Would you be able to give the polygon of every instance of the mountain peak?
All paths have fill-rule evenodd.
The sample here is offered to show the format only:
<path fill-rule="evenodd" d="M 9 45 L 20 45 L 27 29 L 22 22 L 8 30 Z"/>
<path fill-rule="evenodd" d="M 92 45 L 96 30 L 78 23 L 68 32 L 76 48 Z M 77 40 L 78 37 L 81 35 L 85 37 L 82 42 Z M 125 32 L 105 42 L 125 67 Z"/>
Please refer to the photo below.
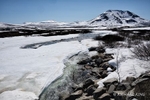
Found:
<path fill-rule="evenodd" d="M 97 17 L 91 20 L 90 23 L 92 25 L 108 26 L 130 26 L 141 25 L 141 23 L 145 23 L 150 22 L 133 13 L 127 10 L 123 11 L 124 10 L 107 10 L 107 11 L 101 14 Z"/>

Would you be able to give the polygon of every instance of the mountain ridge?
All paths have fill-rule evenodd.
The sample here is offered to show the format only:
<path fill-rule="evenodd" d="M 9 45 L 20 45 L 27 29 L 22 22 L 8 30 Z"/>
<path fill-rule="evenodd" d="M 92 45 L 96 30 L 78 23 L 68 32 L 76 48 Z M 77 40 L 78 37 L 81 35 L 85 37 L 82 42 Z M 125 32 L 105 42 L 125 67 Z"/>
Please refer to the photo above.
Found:
<path fill-rule="evenodd" d="M 0 27 L 2 28 L 9 27 L 14 28 L 15 26 L 18 27 L 27 27 L 32 28 L 30 27 L 34 28 L 35 27 L 41 29 L 41 28 L 44 29 L 56 27 L 74 27 L 79 26 L 77 27 L 84 26 L 89 26 L 104 27 L 102 26 L 106 27 L 123 26 L 150 26 L 150 21 L 143 18 L 142 18 L 136 14 L 133 13 L 133 12 L 126 10 L 108 10 L 105 12 L 100 14 L 95 18 L 92 19 L 88 21 L 76 21 L 71 23 L 59 22 L 52 20 L 37 22 L 26 22 L 22 24 L 14 24 L 0 23 Z"/>

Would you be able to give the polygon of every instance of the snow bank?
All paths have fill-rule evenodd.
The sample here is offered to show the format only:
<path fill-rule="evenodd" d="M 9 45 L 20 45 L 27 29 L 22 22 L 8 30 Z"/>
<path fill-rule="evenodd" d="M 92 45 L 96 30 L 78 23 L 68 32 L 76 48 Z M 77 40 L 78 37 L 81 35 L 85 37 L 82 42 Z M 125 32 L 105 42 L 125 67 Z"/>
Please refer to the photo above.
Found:
<path fill-rule="evenodd" d="M 133 54 L 130 50 L 131 49 L 125 48 L 116 48 L 118 49 L 114 48 L 116 49 L 106 49 L 106 52 L 109 53 L 113 53 L 114 55 L 113 54 L 114 59 L 110 60 L 109 63 L 110 64 L 116 67 L 117 69 L 117 63 L 116 63 L 118 59 L 119 64 L 118 62 L 118 69 L 121 80 L 119 81 L 125 80 L 123 79 L 127 79 L 125 78 L 129 76 L 137 77 L 141 74 L 148 70 L 150 70 L 149 68 L 150 62 L 141 60 L 135 58 Z M 108 79 L 113 78 L 118 78 L 118 75 L 116 71 L 115 72 L 111 72 L 107 77 L 103 79 L 98 82 L 100 88 L 101 87 L 103 86 L 103 82 Z"/>
<path fill-rule="evenodd" d="M 0 51 L 0 94 L 0 100 L 32 100 L 37 98 L 44 88 L 58 77 L 62 75 L 63 74 L 63 70 L 65 66 L 63 62 L 63 60 L 67 58 L 69 56 L 67 55 L 72 55 L 80 51 L 86 51 L 87 53 L 88 49 L 87 48 L 93 45 L 97 45 L 98 43 L 99 42 L 95 42 L 91 39 L 82 40 L 80 43 L 79 41 L 61 42 L 44 46 L 44 45 L 39 48 L 35 49 L 21 49 L 20 47 L 30 44 L 43 42 L 55 40 L 65 39 L 69 38 L 76 37 L 79 35 L 77 34 L 73 35 L 56 36 L 46 37 L 42 37 L 38 36 L 32 37 L 23 37 L 1 38 L 0 41 L 0 46 L 1 44 Z M 89 54 L 92 55 L 96 53 L 94 52 Z"/>

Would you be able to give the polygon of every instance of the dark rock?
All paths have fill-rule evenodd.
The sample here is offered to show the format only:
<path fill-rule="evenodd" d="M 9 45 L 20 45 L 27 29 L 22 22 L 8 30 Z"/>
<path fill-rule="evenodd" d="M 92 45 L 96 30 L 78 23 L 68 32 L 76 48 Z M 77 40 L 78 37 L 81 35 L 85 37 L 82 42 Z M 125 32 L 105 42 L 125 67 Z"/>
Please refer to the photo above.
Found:
<path fill-rule="evenodd" d="M 95 62 L 98 66 L 99 65 L 104 61 L 100 58 L 99 58 L 95 60 Z"/>
<path fill-rule="evenodd" d="M 86 80 L 83 84 L 83 88 L 85 89 L 91 85 L 95 84 L 94 83 L 94 81 L 93 80 L 89 78 L 89 79 Z"/>
<path fill-rule="evenodd" d="M 77 64 L 81 65 L 86 64 L 92 61 L 92 59 L 88 58 L 89 59 L 82 60 L 77 63 Z"/>
<path fill-rule="evenodd" d="M 93 95 L 94 99 L 96 99 L 97 100 L 98 98 L 99 97 L 106 92 L 106 88 L 102 88 L 104 87 L 100 88 L 99 88 L 94 91 Z"/>
<path fill-rule="evenodd" d="M 87 49 L 90 51 L 96 51 L 97 47 L 91 47 Z"/>
<path fill-rule="evenodd" d="M 93 93 L 96 89 L 97 88 L 93 85 L 89 86 L 86 90 L 87 96 L 93 95 Z"/>
<path fill-rule="evenodd" d="M 98 59 L 100 57 L 97 55 L 95 55 L 90 58 L 92 59 Z"/>
<path fill-rule="evenodd" d="M 116 70 L 116 67 L 115 67 L 111 65 L 110 64 L 110 68 L 112 69 L 112 72 Z"/>
<path fill-rule="evenodd" d="M 101 95 L 98 99 L 99 100 L 110 100 L 110 95 L 107 93 L 105 93 Z"/>
<path fill-rule="evenodd" d="M 105 62 L 99 65 L 99 67 L 101 67 L 106 70 L 107 70 L 108 66 L 109 67 L 111 66 L 107 63 L 109 62 Z"/>
<path fill-rule="evenodd" d="M 125 90 L 130 90 L 131 88 L 131 87 L 130 83 L 126 82 L 123 82 L 122 85 L 127 89 Z"/>
<path fill-rule="evenodd" d="M 105 49 L 103 48 L 98 48 L 95 50 L 99 53 L 104 53 L 105 51 Z"/>
<path fill-rule="evenodd" d="M 125 90 L 126 90 L 125 84 L 124 86 L 122 83 L 120 85 L 119 83 L 116 89 L 117 91 L 120 90 L 118 91 Z"/>
<path fill-rule="evenodd" d="M 113 93 L 113 92 L 115 89 L 116 88 L 115 85 L 112 84 L 109 88 L 107 92 L 110 94 Z"/>
<path fill-rule="evenodd" d="M 108 75 L 106 70 L 105 69 L 102 73 L 101 77 L 104 78 L 108 76 L 106 75 Z"/>
<path fill-rule="evenodd" d="M 118 81 L 119 80 L 115 78 L 111 78 L 103 82 L 104 85 L 117 83 Z"/>
<path fill-rule="evenodd" d="M 141 74 L 141 78 L 150 78 L 150 73 L 146 73 L 142 75 Z"/>
<path fill-rule="evenodd" d="M 115 99 L 116 100 L 125 100 L 125 96 L 126 96 L 124 91 L 113 91 L 113 96 Z"/>
<path fill-rule="evenodd" d="M 79 90 L 73 93 L 67 98 L 64 100 L 74 100 L 78 98 L 82 95 L 83 91 L 81 90 Z"/>

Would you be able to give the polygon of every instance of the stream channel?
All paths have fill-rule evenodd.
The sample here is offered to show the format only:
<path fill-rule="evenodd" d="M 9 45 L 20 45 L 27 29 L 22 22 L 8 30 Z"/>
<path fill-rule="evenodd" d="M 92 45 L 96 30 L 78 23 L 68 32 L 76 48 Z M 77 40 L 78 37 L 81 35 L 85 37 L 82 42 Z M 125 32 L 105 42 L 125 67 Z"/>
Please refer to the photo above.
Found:
<path fill-rule="evenodd" d="M 66 59 L 64 59 L 64 65 L 66 66 L 63 71 L 63 75 L 61 76 L 56 79 L 46 87 L 44 89 L 39 96 L 39 100 L 60 100 L 61 96 L 62 95 L 66 95 L 72 92 L 74 92 L 73 91 L 72 87 L 82 82 L 88 78 L 89 77 L 86 71 L 85 72 L 82 70 L 82 66 L 77 65 L 77 61 L 78 62 L 83 59 L 88 57 L 88 52 L 78 52 L 77 50 L 77 53 L 71 56 Z M 57 40 L 42 42 L 31 44 L 26 45 L 20 48 L 25 49 L 38 49 L 39 47 L 53 44 L 61 42 L 64 42 L 77 41 L 81 42 L 81 40 L 87 39 L 91 39 L 97 36 L 104 34 L 103 32 L 98 32 L 100 33 L 92 34 L 94 33 L 79 34 L 79 36 L 77 37 L 65 39 Z"/>

